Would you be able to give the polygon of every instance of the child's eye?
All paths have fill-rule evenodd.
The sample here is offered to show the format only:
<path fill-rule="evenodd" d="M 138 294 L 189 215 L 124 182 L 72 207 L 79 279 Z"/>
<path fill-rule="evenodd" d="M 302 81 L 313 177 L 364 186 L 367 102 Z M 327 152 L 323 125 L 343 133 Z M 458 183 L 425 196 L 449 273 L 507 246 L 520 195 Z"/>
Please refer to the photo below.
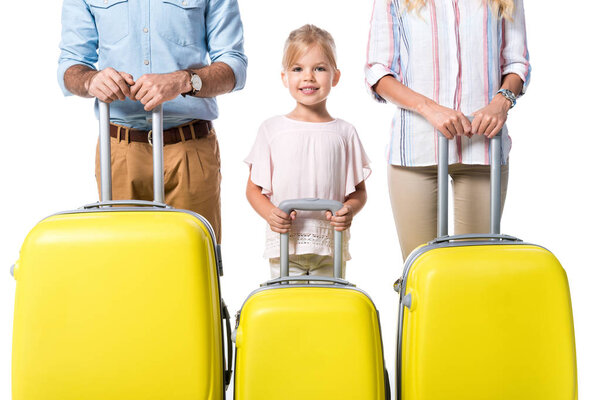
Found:
<path fill-rule="evenodd" d="M 326 68 L 322 66 L 318 66 L 320 67 L 316 67 L 315 70 L 321 72 L 327 71 L 326 70 Z"/>
<path fill-rule="evenodd" d="M 301 72 L 302 70 L 302 68 L 300 67 L 294 67 L 290 70 L 293 72 Z"/>

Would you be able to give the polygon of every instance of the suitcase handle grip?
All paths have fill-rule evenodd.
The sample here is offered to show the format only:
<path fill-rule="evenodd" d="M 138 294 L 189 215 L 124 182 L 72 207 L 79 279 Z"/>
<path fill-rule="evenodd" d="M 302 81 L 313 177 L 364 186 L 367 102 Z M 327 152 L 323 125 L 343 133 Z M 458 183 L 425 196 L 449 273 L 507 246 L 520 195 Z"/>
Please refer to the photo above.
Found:
<path fill-rule="evenodd" d="M 488 239 L 501 241 L 522 242 L 522 240 L 513 236 L 506 235 L 500 234 L 465 234 L 461 235 L 446 236 L 439 237 L 429 242 L 428 244 L 436 244 L 458 240 L 470 240 L 468 239 L 477 240 Z"/>
<path fill-rule="evenodd" d="M 102 201 L 85 205 L 81 208 L 85 209 L 89 209 L 100 208 L 110 206 L 142 206 L 164 208 L 173 208 L 163 203 L 153 201 L 133 200 L 111 200 L 109 201 Z"/>
<path fill-rule="evenodd" d="M 273 285 L 290 282 L 299 281 L 305 282 L 310 281 L 328 282 L 328 283 L 344 285 L 345 286 L 355 287 L 357 286 L 343 279 L 323 276 L 285 276 L 287 277 L 282 277 L 268 281 L 260 286 L 266 286 Z"/>
<path fill-rule="evenodd" d="M 101 195 L 101 201 L 112 201 L 111 157 L 110 144 L 110 108 L 109 104 L 98 100 L 99 107 L 100 155 Z M 164 189 L 163 152 L 163 107 L 160 105 L 152 111 L 152 124 L 153 174 L 154 202 L 164 203 L 165 199 Z"/>
<path fill-rule="evenodd" d="M 343 207 L 342 203 L 337 201 L 312 198 L 299 199 L 287 200 L 281 202 L 278 207 L 287 214 L 294 210 L 323 211 L 329 211 L 334 213 Z M 289 277 L 289 233 L 282 233 L 280 236 L 280 277 Z M 342 275 L 342 236 L 343 232 L 339 231 L 334 231 L 334 277 L 340 279 Z"/>
<path fill-rule="evenodd" d="M 449 156 L 448 152 L 449 144 L 449 140 L 438 131 L 438 188 L 437 237 L 443 237 L 448 236 L 448 172 Z M 501 140 L 502 132 L 500 132 L 490 140 L 490 150 L 491 154 L 490 169 L 490 182 L 491 186 L 490 203 L 490 234 L 500 234 L 501 206 Z M 473 117 L 468 117 L 469 121 L 473 121 Z"/>

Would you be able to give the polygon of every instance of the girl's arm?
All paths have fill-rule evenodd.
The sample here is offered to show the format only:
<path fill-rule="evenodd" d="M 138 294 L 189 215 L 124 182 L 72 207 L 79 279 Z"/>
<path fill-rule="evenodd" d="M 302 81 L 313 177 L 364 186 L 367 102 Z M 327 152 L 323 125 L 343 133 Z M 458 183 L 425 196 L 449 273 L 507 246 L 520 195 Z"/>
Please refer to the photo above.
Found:
<path fill-rule="evenodd" d="M 331 223 L 335 230 L 340 231 L 347 230 L 350 226 L 354 215 L 358 213 L 364 206 L 367 200 L 366 186 L 364 180 L 355 187 L 356 190 L 347 196 L 342 208 L 333 215 L 329 212 L 327 212 L 327 218 Z"/>
<path fill-rule="evenodd" d="M 386 100 L 402 108 L 416 112 L 425 118 L 432 126 L 450 140 L 457 135 L 462 135 L 471 136 L 471 125 L 469 121 L 462 112 L 445 107 L 438 104 L 431 99 L 421 94 L 414 91 L 403 84 L 390 75 L 386 75 L 379 80 L 373 87 L 374 91 Z"/>
<path fill-rule="evenodd" d="M 249 177 L 246 190 L 246 196 L 249 202 L 254 209 L 270 226 L 272 231 L 279 233 L 286 233 L 290 231 L 292 221 L 295 217 L 295 212 L 292 212 L 290 216 L 284 212 L 271 203 L 271 202 L 262 192 L 262 188 L 251 181 L 250 177 Z"/>

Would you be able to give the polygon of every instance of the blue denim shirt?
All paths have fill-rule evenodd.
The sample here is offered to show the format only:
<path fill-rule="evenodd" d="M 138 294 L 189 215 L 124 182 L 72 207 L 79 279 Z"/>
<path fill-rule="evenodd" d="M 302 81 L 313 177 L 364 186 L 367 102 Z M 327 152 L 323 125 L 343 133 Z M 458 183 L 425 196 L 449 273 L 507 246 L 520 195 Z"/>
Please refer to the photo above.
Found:
<path fill-rule="evenodd" d="M 247 57 L 243 54 L 243 30 L 237 0 L 64 0 L 62 12 L 62 36 L 58 66 L 58 81 L 65 95 L 72 95 L 64 86 L 64 73 L 71 65 L 82 64 L 99 70 L 109 67 L 131 74 L 135 80 L 147 73 L 166 73 L 189 68 L 197 68 L 216 62 L 226 63 L 234 71 L 236 82 L 234 90 L 243 88 L 246 78 Z M 179 97 L 164 104 L 164 123 L 166 128 L 185 123 L 195 119 L 214 120 L 219 116 L 215 98 Z M 111 122 L 139 129 L 151 129 L 151 115 L 144 110 L 141 103 L 128 99 L 111 103 Z"/>

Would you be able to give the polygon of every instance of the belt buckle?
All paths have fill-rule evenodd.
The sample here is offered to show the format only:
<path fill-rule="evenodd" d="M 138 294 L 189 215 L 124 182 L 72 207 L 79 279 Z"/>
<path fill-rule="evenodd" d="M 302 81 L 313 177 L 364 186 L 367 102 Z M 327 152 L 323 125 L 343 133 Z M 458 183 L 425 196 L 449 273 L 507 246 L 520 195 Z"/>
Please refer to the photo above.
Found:
<path fill-rule="evenodd" d="M 148 133 L 148 142 L 151 146 L 153 144 L 152 141 L 152 130 L 149 130 Z"/>

